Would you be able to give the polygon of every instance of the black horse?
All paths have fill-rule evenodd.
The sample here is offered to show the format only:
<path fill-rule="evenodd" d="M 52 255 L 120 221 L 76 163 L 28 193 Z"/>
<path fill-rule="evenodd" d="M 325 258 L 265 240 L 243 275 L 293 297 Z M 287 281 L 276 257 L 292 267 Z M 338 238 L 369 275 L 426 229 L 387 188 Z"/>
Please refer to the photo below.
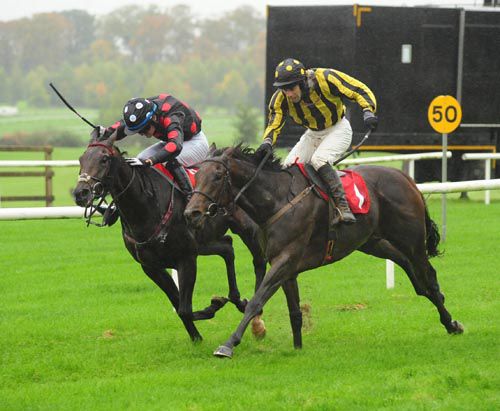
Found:
<path fill-rule="evenodd" d="M 213 355 L 231 357 L 234 346 L 238 345 L 249 322 L 281 286 L 286 294 L 295 348 L 300 348 L 302 344 L 301 328 L 302 318 L 299 303 L 299 292 L 296 278 L 298 274 L 324 264 L 340 260 L 356 250 L 378 257 L 392 260 L 404 269 L 418 295 L 426 296 L 437 308 L 441 322 L 449 333 L 463 333 L 463 326 L 453 319 L 444 306 L 444 296 L 440 291 L 435 272 L 428 259 L 438 254 L 437 248 L 440 238 L 435 223 L 431 220 L 424 200 L 412 179 L 397 169 L 373 166 L 361 166 L 352 168 L 364 178 L 371 198 L 371 208 L 367 214 L 359 214 L 354 225 L 338 225 L 330 261 L 325 262 L 329 216 L 327 203 L 312 193 L 308 182 L 295 165 L 284 171 L 278 160 L 271 157 L 251 185 L 247 185 L 256 172 L 257 160 L 251 149 L 236 146 L 222 151 L 216 156 L 203 162 L 198 173 L 197 191 L 186 207 L 185 214 L 193 227 L 202 227 L 210 222 L 204 210 L 208 208 L 234 209 L 235 196 L 245 184 L 248 189 L 237 202 L 265 231 L 265 253 L 271 266 L 262 283 L 246 307 L 244 317 L 237 329 L 226 342 L 215 351 Z"/>
<path fill-rule="evenodd" d="M 252 254 L 257 288 L 264 275 L 266 264 L 258 239 L 258 226 L 240 209 L 230 216 L 217 216 L 201 234 L 204 241 L 197 241 L 187 226 L 183 213 L 186 203 L 185 198 L 177 188 L 155 169 L 131 167 L 126 162 L 120 151 L 114 145 L 114 134 L 108 140 L 100 141 L 93 139 L 80 159 L 80 176 L 74 192 L 76 204 L 92 209 L 94 201 L 110 193 L 119 212 L 125 246 L 136 261 L 140 263 L 143 270 L 165 293 L 176 310 L 192 340 L 200 340 L 201 336 L 192 321 L 210 318 L 227 302 L 227 298 L 214 298 L 211 305 L 205 309 L 197 312 L 192 312 L 192 296 L 196 278 L 198 255 L 219 255 L 225 260 L 229 287 L 229 299 L 243 312 L 246 301 L 241 301 L 236 281 L 234 262 L 234 253 L 231 237 L 224 234 L 229 229 L 240 236 Z M 165 269 L 174 267 L 178 272 L 179 290 Z M 262 333 L 266 332 L 262 323 L 255 326 Z"/>

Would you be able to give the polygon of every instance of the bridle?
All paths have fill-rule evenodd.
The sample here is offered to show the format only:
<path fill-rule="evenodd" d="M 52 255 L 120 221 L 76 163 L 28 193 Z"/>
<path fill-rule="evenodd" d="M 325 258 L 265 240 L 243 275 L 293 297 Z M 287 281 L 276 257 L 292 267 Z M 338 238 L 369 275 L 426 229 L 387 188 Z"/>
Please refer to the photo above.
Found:
<path fill-rule="evenodd" d="M 193 190 L 193 196 L 196 192 L 208 199 L 211 203 L 207 206 L 207 211 L 203 214 L 209 217 L 215 217 L 218 215 L 229 215 L 234 211 L 234 207 L 238 200 L 255 179 L 273 152 L 268 152 L 261 161 L 252 177 L 239 191 L 236 195 L 232 197 L 230 209 L 220 205 L 220 200 L 224 192 L 224 188 L 228 185 L 229 193 L 232 193 L 232 186 L 229 168 L 227 164 L 221 160 L 213 159 L 207 159 L 200 163 L 200 165 L 207 162 L 213 162 L 221 165 L 225 168 L 224 178 L 221 189 L 219 191 L 217 197 L 217 201 L 207 194 L 199 190 Z"/>
<path fill-rule="evenodd" d="M 92 196 L 90 200 L 85 207 L 84 216 L 88 225 L 92 224 L 101 227 L 105 225 L 104 223 L 98 223 L 91 221 L 94 215 L 103 204 L 111 207 L 118 198 L 128 190 L 134 180 L 136 172 L 134 167 L 132 168 L 133 172 L 132 176 L 128 184 L 121 192 L 114 196 L 114 198 L 112 202 L 108 204 L 105 197 L 110 193 L 109 187 L 114 177 L 109 175 L 109 164 L 108 169 L 105 174 L 105 177 L 100 178 L 83 173 L 79 175 L 77 182 L 86 184 L 90 187 Z M 87 146 L 87 148 L 96 147 L 103 147 L 110 153 L 112 157 L 116 157 L 117 153 L 113 147 L 109 145 L 101 143 L 92 143 Z"/>
<path fill-rule="evenodd" d="M 221 197 L 223 196 L 226 186 L 230 194 L 232 191 L 232 184 L 230 175 L 229 168 L 222 160 L 208 159 L 201 162 L 200 165 L 204 163 L 211 162 L 219 164 L 223 166 L 225 170 L 221 187 L 217 195 L 217 199 L 215 200 L 209 195 L 197 189 L 193 190 L 191 194 L 199 194 L 207 198 L 210 202 L 204 215 L 213 218 L 219 215 L 227 216 L 231 214 L 234 208 L 235 201 L 235 197 L 232 198 L 230 209 L 225 207 L 220 204 Z"/>

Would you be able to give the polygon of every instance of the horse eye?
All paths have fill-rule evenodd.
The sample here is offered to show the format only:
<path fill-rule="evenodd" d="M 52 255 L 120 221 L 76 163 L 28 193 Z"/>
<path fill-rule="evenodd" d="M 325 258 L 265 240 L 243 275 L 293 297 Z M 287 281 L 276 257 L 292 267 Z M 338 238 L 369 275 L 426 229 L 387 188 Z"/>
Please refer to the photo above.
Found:
<path fill-rule="evenodd" d="M 221 180 L 223 176 L 223 174 L 221 173 L 215 173 L 214 178 L 214 180 Z"/>
<path fill-rule="evenodd" d="M 109 156 L 106 155 L 102 157 L 101 161 L 103 164 L 109 161 Z"/>

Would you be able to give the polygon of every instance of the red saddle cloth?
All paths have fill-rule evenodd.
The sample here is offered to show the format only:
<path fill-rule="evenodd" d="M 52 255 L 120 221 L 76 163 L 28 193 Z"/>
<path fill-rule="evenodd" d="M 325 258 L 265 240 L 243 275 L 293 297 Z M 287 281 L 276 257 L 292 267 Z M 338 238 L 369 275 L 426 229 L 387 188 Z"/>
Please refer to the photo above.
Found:
<path fill-rule="evenodd" d="M 174 181 L 175 183 L 175 179 L 171 172 L 161 163 L 157 163 L 159 164 L 154 165 L 155 168 L 167 177 L 170 181 Z M 184 167 L 190 179 L 193 188 L 194 187 L 196 186 L 196 180 L 195 176 L 198 169 L 194 168 L 190 168 Z"/>
<path fill-rule="evenodd" d="M 351 210 L 354 214 L 365 214 L 369 212 L 370 208 L 370 196 L 364 180 L 358 173 L 348 170 L 342 170 L 341 181 L 342 182 L 348 203 Z M 302 173 L 308 180 L 312 182 L 303 163 L 296 163 Z M 328 201 L 328 195 L 320 187 L 316 185 L 319 192 L 325 201 Z"/>

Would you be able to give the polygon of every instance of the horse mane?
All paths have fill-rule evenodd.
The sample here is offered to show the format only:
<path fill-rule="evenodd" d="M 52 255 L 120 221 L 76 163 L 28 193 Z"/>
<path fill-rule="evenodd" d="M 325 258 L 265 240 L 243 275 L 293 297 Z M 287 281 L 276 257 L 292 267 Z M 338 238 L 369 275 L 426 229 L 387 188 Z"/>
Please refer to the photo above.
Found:
<path fill-rule="evenodd" d="M 250 163 L 256 166 L 260 165 L 260 160 L 255 154 L 255 150 L 247 145 L 243 145 L 243 143 L 240 143 L 235 146 L 217 149 L 213 150 L 212 157 L 222 156 L 228 152 L 230 152 L 231 157 L 240 160 Z M 283 166 L 279 157 L 278 158 L 274 152 L 267 160 L 263 168 L 264 169 L 270 171 L 283 171 Z"/>

